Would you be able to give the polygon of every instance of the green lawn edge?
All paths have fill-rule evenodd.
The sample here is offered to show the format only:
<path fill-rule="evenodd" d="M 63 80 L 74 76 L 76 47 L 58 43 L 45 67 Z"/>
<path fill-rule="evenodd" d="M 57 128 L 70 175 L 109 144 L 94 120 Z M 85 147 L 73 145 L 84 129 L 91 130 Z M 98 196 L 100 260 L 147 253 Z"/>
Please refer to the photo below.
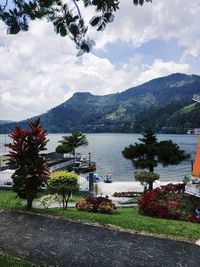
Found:
<path fill-rule="evenodd" d="M 2 251 L 0 251 L 0 266 L 3 267 L 39 267 L 39 265 L 35 264 L 19 258 L 17 257 L 12 256 Z M 45 266 L 44 264 L 43 266 Z"/>
<path fill-rule="evenodd" d="M 151 234 L 151 235 L 178 239 L 193 242 L 200 239 L 200 225 L 198 224 L 183 221 L 163 219 L 150 217 L 140 214 L 137 207 L 130 208 L 118 208 L 113 215 L 78 211 L 74 208 L 68 208 L 67 210 L 55 209 L 33 209 L 32 212 L 43 214 L 47 214 L 60 217 L 65 218 L 87 222 L 98 223 L 104 226 L 111 225 L 114 227 L 119 227 L 126 230 L 130 230 L 138 233 L 147 234 Z M 10 209 L 19 210 L 24 212 L 25 208 L 22 206 L 21 201 L 14 192 L 10 191 L 4 191 L 0 190 L 0 209 Z"/>

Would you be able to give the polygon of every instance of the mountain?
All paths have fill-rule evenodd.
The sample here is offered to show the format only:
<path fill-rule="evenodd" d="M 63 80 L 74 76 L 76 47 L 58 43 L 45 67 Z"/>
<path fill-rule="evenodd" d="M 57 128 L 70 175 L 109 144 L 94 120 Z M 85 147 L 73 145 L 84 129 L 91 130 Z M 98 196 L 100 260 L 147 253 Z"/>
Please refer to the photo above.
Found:
<path fill-rule="evenodd" d="M 0 120 L 0 125 L 11 123 L 13 122 L 9 120 Z"/>
<path fill-rule="evenodd" d="M 200 94 L 200 76 L 176 73 L 168 76 L 155 79 L 141 85 L 129 89 L 120 93 L 101 96 L 93 95 L 90 93 L 75 93 L 69 100 L 41 115 L 41 121 L 45 129 L 50 133 L 71 132 L 75 130 L 80 130 L 83 132 L 141 132 L 146 127 L 151 127 L 155 128 L 157 132 L 174 133 L 184 133 L 189 128 L 196 127 L 200 127 L 200 105 L 192 103 L 192 94 Z M 16 122 L 0 126 L 0 133 L 9 132 L 16 126 Z M 25 120 L 17 124 L 19 124 L 24 127 Z"/>

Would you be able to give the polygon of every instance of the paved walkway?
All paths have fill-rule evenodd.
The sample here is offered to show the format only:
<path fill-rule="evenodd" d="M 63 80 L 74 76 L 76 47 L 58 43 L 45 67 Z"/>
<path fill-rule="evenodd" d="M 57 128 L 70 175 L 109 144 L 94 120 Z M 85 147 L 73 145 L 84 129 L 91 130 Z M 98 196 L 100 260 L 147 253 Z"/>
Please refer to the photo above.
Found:
<path fill-rule="evenodd" d="M 109 196 L 109 197 L 113 202 L 116 206 L 117 208 L 130 207 L 137 206 L 137 202 L 130 202 L 132 198 L 130 197 L 117 197 Z M 42 209 L 44 209 L 44 206 L 39 204 L 38 200 L 34 200 L 33 203 L 33 208 Z M 57 202 L 55 202 L 48 206 L 48 208 L 59 208 L 61 207 L 59 202 L 55 201 Z M 76 207 L 76 203 L 74 202 L 70 202 L 69 200 L 68 204 L 68 208 L 74 208 Z M 25 207 L 27 203 L 27 201 L 25 200 L 23 200 L 22 203 Z"/>
<path fill-rule="evenodd" d="M 4 250 L 13 255 L 28 259 L 32 261 L 40 264 L 44 263 L 53 265 L 58 264 L 62 267 L 121 267 L 131 266 L 166 267 L 180 266 L 195 267 L 200 266 L 200 247 L 190 243 L 147 236 L 114 230 L 96 225 L 86 224 L 71 221 L 66 219 L 52 218 L 52 217 L 14 211 L 0 211 L 0 250 Z"/>
<path fill-rule="evenodd" d="M 101 194 L 105 196 L 106 195 L 112 196 L 114 192 L 129 192 L 127 191 L 143 192 L 144 190 L 144 189 L 140 183 L 140 182 L 135 181 L 131 182 L 127 182 L 123 181 L 124 182 L 114 182 L 110 183 L 98 182 L 97 185 L 98 191 L 98 195 L 102 195 Z M 175 183 L 174 184 L 181 182 L 182 181 L 172 181 L 168 182 L 157 180 L 159 181 L 154 182 L 154 188 L 171 183 Z"/>

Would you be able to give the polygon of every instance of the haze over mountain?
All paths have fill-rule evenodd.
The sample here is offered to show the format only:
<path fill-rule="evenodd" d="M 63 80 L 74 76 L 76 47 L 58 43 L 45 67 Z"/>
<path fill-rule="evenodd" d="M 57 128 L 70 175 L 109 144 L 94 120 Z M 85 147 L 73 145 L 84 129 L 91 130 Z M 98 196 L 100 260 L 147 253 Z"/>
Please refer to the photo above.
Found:
<path fill-rule="evenodd" d="M 157 132 L 168 133 L 184 133 L 190 128 L 200 127 L 200 104 L 192 102 L 192 94 L 200 94 L 200 76 L 176 73 L 168 76 L 155 79 L 141 85 L 131 88 L 120 93 L 101 96 L 93 95 L 90 93 L 76 93 L 68 100 L 62 104 L 53 108 L 40 116 L 44 128 L 50 133 L 64 133 L 71 132 L 75 130 L 80 130 L 83 132 L 141 132 L 146 127 L 153 127 Z M 10 133 L 17 123 L 0 125 L 0 133 Z M 24 121 L 18 123 L 22 126 L 26 125 Z"/>
<path fill-rule="evenodd" d="M 12 121 L 8 120 L 0 120 L 0 125 L 5 124 L 12 123 Z"/>

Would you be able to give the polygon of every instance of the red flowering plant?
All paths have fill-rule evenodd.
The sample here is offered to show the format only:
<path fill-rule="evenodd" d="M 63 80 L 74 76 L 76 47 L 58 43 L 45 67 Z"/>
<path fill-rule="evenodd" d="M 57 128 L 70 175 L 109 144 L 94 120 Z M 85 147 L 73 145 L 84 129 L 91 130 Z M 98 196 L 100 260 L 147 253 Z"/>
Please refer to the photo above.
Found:
<path fill-rule="evenodd" d="M 146 215 L 163 218 L 183 220 L 188 220 L 192 221 L 192 217 L 190 216 L 195 216 L 195 206 L 192 202 L 190 196 L 184 193 L 185 188 L 185 184 L 168 184 L 168 185 L 157 188 L 151 191 L 146 193 L 138 202 L 140 212 Z M 193 219 L 193 221 L 198 222 L 198 221 Z"/>
<path fill-rule="evenodd" d="M 29 121 L 28 125 L 30 129 L 24 129 L 19 126 L 16 127 L 14 131 L 10 135 L 11 140 L 12 138 L 12 143 L 6 145 L 9 149 L 9 159 L 8 164 L 9 168 L 15 170 L 12 176 L 13 182 L 13 188 L 16 193 L 22 198 L 27 198 L 27 209 L 31 209 L 33 200 L 36 196 L 38 190 L 42 185 L 49 177 L 49 171 L 45 157 L 44 151 L 46 150 L 46 145 L 48 141 L 46 138 L 46 133 L 43 129 L 40 124 L 40 120 L 38 119 L 34 122 Z"/>

